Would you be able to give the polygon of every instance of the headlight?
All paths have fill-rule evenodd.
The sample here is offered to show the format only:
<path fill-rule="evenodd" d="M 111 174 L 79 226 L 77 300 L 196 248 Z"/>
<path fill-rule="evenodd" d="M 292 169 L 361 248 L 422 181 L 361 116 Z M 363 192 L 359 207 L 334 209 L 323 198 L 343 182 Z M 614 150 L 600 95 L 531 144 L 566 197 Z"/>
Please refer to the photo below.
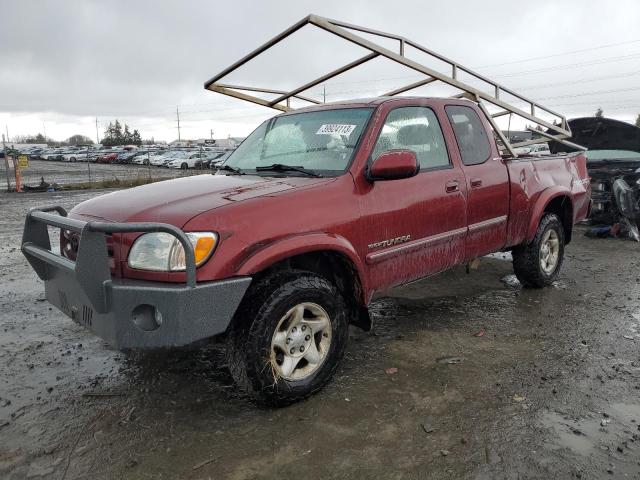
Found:
<path fill-rule="evenodd" d="M 128 264 L 130 268 L 155 271 L 184 271 L 186 267 L 186 261 L 184 249 L 176 237 L 168 233 L 160 232 L 156 233 L 148 233 L 141 236 L 135 241 L 129 253 Z M 186 234 L 194 248 L 196 266 L 199 266 L 208 260 L 217 245 L 218 235 L 213 232 L 194 232 Z"/>

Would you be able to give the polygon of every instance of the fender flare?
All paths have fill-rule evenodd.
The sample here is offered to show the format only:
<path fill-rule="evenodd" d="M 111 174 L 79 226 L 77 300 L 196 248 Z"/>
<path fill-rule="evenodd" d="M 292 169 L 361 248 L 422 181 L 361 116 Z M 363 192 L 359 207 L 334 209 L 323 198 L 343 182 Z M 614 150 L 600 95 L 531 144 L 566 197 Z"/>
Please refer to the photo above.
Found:
<path fill-rule="evenodd" d="M 560 186 L 553 186 L 542 191 L 538 197 L 532 209 L 526 237 L 526 244 L 530 243 L 534 239 L 539 223 L 548 204 L 557 197 L 567 197 L 571 202 L 573 211 L 573 203 L 571 191 L 568 188 Z"/>
<path fill-rule="evenodd" d="M 353 246 L 346 238 L 338 235 L 322 233 L 311 233 L 282 238 L 254 252 L 242 262 L 237 270 L 237 275 L 253 275 L 282 260 L 302 254 L 323 251 L 332 251 L 343 255 L 354 265 L 362 290 L 362 298 L 358 299 L 360 303 L 366 305 L 368 296 L 368 284 L 364 266 Z"/>

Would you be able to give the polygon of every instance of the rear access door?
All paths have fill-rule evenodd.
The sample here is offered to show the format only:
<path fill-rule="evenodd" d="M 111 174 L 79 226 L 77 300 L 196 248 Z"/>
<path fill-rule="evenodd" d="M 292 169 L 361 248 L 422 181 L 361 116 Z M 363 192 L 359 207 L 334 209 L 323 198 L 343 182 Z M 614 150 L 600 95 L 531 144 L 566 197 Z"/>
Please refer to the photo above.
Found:
<path fill-rule="evenodd" d="M 489 138 L 487 132 L 491 131 L 488 123 L 482 120 L 475 108 L 461 105 L 447 105 L 445 110 L 456 139 L 460 161 L 464 173 L 467 193 L 467 210 L 468 232 L 466 243 L 466 258 L 471 259 L 497 251 L 506 245 L 509 204 L 509 179 L 507 169 L 495 146 L 495 141 Z"/>

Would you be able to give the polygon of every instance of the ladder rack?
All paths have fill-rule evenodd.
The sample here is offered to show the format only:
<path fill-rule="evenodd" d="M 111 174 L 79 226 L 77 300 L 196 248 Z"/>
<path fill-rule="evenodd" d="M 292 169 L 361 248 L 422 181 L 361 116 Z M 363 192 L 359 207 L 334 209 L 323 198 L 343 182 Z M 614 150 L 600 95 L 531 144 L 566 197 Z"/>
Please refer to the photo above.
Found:
<path fill-rule="evenodd" d="M 507 115 L 515 115 L 547 129 L 544 133 L 534 129 L 530 130 L 548 139 L 543 141 L 556 141 L 578 150 L 586 149 L 567 140 L 572 134 L 565 116 L 538 103 L 457 63 L 402 36 L 379 31 L 311 14 L 287 29 L 218 74 L 205 83 L 205 89 L 284 112 L 293 110 L 289 102 L 292 98 L 312 104 L 323 103 L 302 94 L 307 90 L 379 57 L 388 59 L 424 75 L 423 79 L 385 93 L 384 96 L 395 96 L 435 82 L 442 82 L 461 91 L 452 98 L 466 98 L 477 103 L 486 116 L 504 147 L 513 156 L 517 156 L 514 148 L 541 142 L 538 140 L 528 140 L 512 144 L 496 124 L 495 118 Z M 307 25 L 313 25 L 371 52 L 360 58 L 289 91 L 228 84 L 220 81 L 230 74 Z M 444 62 L 451 70 L 450 76 L 405 57 L 406 46 L 412 47 L 434 59 Z M 392 51 L 363 37 L 354 32 L 361 32 L 374 36 L 398 41 L 398 51 Z M 493 93 L 487 93 L 459 80 L 460 72 L 487 85 Z M 524 104 L 524 110 L 500 98 L 505 94 L 512 96 Z M 269 101 L 251 94 L 254 93 L 277 95 L 275 99 Z M 540 111 L 554 118 L 552 123 L 538 116 Z M 489 113 L 486 104 L 498 107 L 499 111 L 495 113 Z"/>

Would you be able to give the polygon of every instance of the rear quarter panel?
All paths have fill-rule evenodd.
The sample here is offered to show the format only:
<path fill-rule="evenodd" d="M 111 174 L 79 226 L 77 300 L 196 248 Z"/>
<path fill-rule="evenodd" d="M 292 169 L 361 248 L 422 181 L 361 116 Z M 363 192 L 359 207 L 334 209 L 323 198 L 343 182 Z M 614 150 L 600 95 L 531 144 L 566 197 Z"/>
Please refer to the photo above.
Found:
<path fill-rule="evenodd" d="M 531 241 L 546 206 L 550 201 L 559 196 L 568 196 L 572 200 L 573 224 L 586 217 L 590 198 L 590 184 L 586 168 L 586 158 L 582 153 L 568 156 L 563 156 L 511 159 L 506 162 L 509 172 L 511 187 L 511 201 L 508 230 L 508 247 Z"/>

